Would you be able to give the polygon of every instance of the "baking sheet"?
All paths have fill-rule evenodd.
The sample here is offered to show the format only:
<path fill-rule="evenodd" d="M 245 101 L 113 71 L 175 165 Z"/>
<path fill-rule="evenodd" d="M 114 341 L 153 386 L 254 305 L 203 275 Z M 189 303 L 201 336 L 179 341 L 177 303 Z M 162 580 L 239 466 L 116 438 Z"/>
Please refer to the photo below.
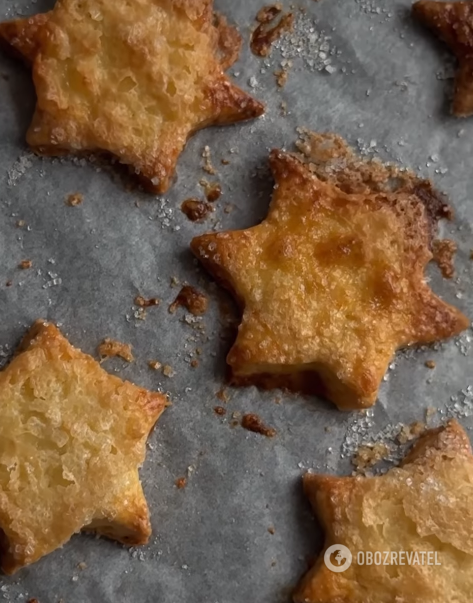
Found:
<path fill-rule="evenodd" d="M 30 75 L 19 64 L 0 55 L 0 111 L 0 362 L 4 361 L 33 321 L 41 317 L 58 322 L 73 344 L 92 354 L 104 336 L 132 343 L 137 362 L 107 361 L 106 368 L 140 385 L 169 391 L 174 406 L 167 410 L 150 439 L 147 458 L 141 474 L 151 513 L 154 534 L 149 546 L 131 550 L 103 539 L 79 535 L 63 548 L 11 578 L 0 577 L 0 600 L 23 601 L 35 596 L 41 603 L 191 602 L 196 603 L 283 603 L 321 544 L 320 531 L 301 492 L 301 476 L 306 468 L 345 474 L 351 472 L 350 457 L 359 442 L 380 435 L 391 438 L 399 424 L 424 419 L 426 407 L 440 409 L 432 422 L 457 415 L 466 427 L 473 426 L 471 331 L 435 349 L 399 353 L 381 389 L 379 402 L 371 412 L 343 414 L 327 402 L 253 389 L 228 389 L 227 415 L 223 419 L 214 413 L 225 372 L 224 355 L 230 345 L 228 315 L 219 311 L 226 298 L 197 265 L 187 247 L 192 237 L 209 229 L 252 226 L 266 215 L 272 184 L 266 164 L 269 149 L 293 146 L 297 126 L 340 133 L 361 150 L 414 167 L 448 193 L 456 210 L 456 222 L 443 226 L 443 233 L 459 242 L 456 279 L 445 282 L 434 267 L 429 271 L 435 291 L 473 317 L 471 294 L 473 197 L 471 170 L 473 120 L 457 120 L 447 113 L 453 62 L 443 46 L 409 18 L 410 0 L 300 0 L 296 34 L 283 40 L 268 61 L 253 57 L 246 46 L 239 63 L 231 70 L 237 82 L 267 103 L 267 116 L 250 124 L 207 130 L 193 137 L 180 161 L 177 180 L 170 193 L 160 199 L 136 191 L 126 192 L 119 177 L 85 161 L 40 159 L 28 153 L 23 139 L 35 104 Z M 208 144 L 224 193 L 210 222 L 191 224 L 178 208 L 185 198 L 202 195 L 199 179 L 215 180 L 202 171 L 202 150 Z M 172 278 L 198 286 L 211 297 L 211 311 L 198 321 L 181 310 L 173 316 L 166 310 L 179 290 L 170 286 Z M 246 41 L 262 0 L 216 0 L 216 6 L 238 24 Z M 256 412 L 279 433 L 271 440 L 230 425 L 233 412 Z M 0 0 L 0 19 L 51 9 L 53 0 Z M 136 318 L 135 295 L 161 298 L 161 307 L 148 309 L 145 321 Z M 273 73 L 284 61 L 293 61 L 286 87 L 278 91 Z M 146 363 L 156 358 L 176 370 L 172 379 L 150 370 Z M 64 204 L 68 194 L 77 192 L 84 194 L 83 204 L 74 209 Z M 197 346 L 203 350 L 198 369 L 189 365 Z M 19 271 L 17 265 L 23 259 L 33 260 L 32 270 Z M 187 488 L 176 489 L 175 479 L 187 476 Z M 432 372 L 423 365 L 430 358 L 438 365 Z M 281 102 L 287 103 L 288 115 L 281 116 Z"/>

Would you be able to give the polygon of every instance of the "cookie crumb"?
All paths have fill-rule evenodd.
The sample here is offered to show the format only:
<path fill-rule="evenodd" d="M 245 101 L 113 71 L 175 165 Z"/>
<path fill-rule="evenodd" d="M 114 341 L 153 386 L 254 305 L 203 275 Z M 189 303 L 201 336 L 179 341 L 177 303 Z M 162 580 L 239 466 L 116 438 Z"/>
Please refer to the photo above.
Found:
<path fill-rule="evenodd" d="M 163 366 L 163 373 L 165 377 L 171 378 L 175 375 L 175 371 L 174 370 L 171 366 L 166 364 L 166 365 Z"/>
<path fill-rule="evenodd" d="M 190 198 L 181 203 L 181 210 L 186 216 L 190 221 L 195 222 L 202 221 L 208 217 L 208 215 L 214 211 L 214 208 L 208 203 L 199 200 L 195 198 Z"/>
<path fill-rule="evenodd" d="M 104 359 L 112 357 L 119 357 L 128 362 L 134 362 L 134 357 L 132 353 L 132 346 L 109 338 L 106 338 L 98 347 L 98 353 L 101 359 Z"/>
<path fill-rule="evenodd" d="M 208 306 L 208 298 L 192 286 L 186 285 L 181 290 L 173 303 L 169 307 L 169 313 L 174 314 L 180 306 L 186 308 L 189 312 L 195 316 L 200 316 L 206 313 Z"/>
<path fill-rule="evenodd" d="M 425 414 L 426 416 L 426 420 L 428 420 L 434 416 L 436 413 L 437 415 L 437 409 L 434 407 L 428 407 L 426 410 Z"/>
<path fill-rule="evenodd" d="M 435 240 L 433 243 L 433 251 L 434 259 L 438 266 L 444 278 L 451 279 L 455 275 L 454 258 L 457 251 L 457 246 L 455 242 L 449 239 L 445 239 L 443 240 Z"/>
<path fill-rule="evenodd" d="M 276 76 L 276 81 L 279 88 L 284 88 L 287 82 L 288 78 L 289 72 L 287 68 L 282 69 L 274 72 L 275 78 Z"/>
<path fill-rule="evenodd" d="M 436 366 L 436 365 L 435 361 L 431 360 L 427 360 L 425 363 L 425 366 L 430 369 L 434 369 Z"/>
<path fill-rule="evenodd" d="M 19 268 L 23 270 L 29 269 L 31 268 L 33 264 L 31 260 L 22 260 L 19 265 Z"/>
<path fill-rule="evenodd" d="M 226 409 L 221 406 L 217 406 L 213 408 L 215 413 L 216 414 L 220 416 L 224 416 L 226 413 L 227 412 Z"/>
<path fill-rule="evenodd" d="M 221 197 L 222 193 L 222 189 L 220 183 L 215 182 L 211 183 L 204 179 L 202 179 L 199 183 L 204 189 L 207 201 L 213 203 L 217 201 Z"/>
<path fill-rule="evenodd" d="M 68 206 L 75 207 L 79 205 L 83 202 L 83 195 L 79 193 L 75 193 L 69 195 L 66 200 L 66 203 Z"/>
<path fill-rule="evenodd" d="M 260 434 L 270 438 L 274 437 L 277 433 L 275 429 L 269 427 L 264 424 L 259 416 L 255 414 L 246 414 L 242 416 L 241 425 L 243 428 L 252 432 Z"/>
<path fill-rule="evenodd" d="M 226 389 L 225 388 L 221 388 L 216 394 L 216 397 L 221 401 L 225 403 L 228 403 L 229 399 L 228 393 Z"/>
<path fill-rule="evenodd" d="M 204 163 L 203 170 L 212 175 L 216 175 L 217 174 L 217 170 L 215 168 L 212 163 L 211 156 L 211 151 L 209 146 L 205 146 L 203 151 L 202 156 L 204 159 Z"/>
<path fill-rule="evenodd" d="M 135 305 L 145 308 L 154 306 L 158 306 L 160 304 L 160 300 L 157 298 L 152 298 L 146 299 L 141 296 L 136 296 L 134 300 Z"/>
<path fill-rule="evenodd" d="M 187 479 L 185 477 L 181 477 L 175 480 L 175 485 L 177 488 L 178 489 L 183 489 L 186 487 L 187 483 Z"/>
<path fill-rule="evenodd" d="M 426 427 L 425 423 L 417 421 L 409 425 L 403 425 L 398 435 L 397 434 L 397 439 L 400 444 L 404 444 L 416 438 L 420 435 L 425 431 Z"/>
<path fill-rule="evenodd" d="M 275 528 L 272 526 L 271 525 L 268 529 L 268 532 L 272 535 L 276 534 L 275 533 Z"/>
<path fill-rule="evenodd" d="M 390 453 L 389 447 L 385 444 L 381 442 L 376 442 L 372 444 L 364 444 L 359 447 L 355 454 L 354 458 L 352 459 L 352 463 L 355 467 L 358 473 L 362 473 L 367 469 L 373 466 L 382 460 L 387 458 Z"/>
<path fill-rule="evenodd" d="M 159 361 L 155 360 L 150 360 L 152 361 L 148 361 L 148 365 L 150 369 L 155 370 L 160 370 L 162 366 L 162 365 Z"/>

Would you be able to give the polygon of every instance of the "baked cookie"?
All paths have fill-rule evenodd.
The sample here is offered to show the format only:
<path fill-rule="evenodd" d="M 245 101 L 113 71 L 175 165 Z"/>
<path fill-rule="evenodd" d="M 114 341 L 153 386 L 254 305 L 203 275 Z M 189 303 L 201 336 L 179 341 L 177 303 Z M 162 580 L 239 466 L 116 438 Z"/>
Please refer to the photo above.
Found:
<path fill-rule="evenodd" d="M 150 431 L 167 405 L 164 395 L 150 392 L 106 373 L 94 359 L 74 348 L 53 325 L 38 321 L 26 336 L 12 362 L 0 374 L 0 548 L 2 569 L 9 574 L 39 559 L 67 542 L 73 534 L 83 529 L 91 530 L 129 545 L 145 544 L 151 533 L 149 513 L 137 470 L 145 458 L 145 444 Z"/>
<path fill-rule="evenodd" d="M 191 134 L 206 126 L 227 124 L 260 116 L 264 111 L 263 105 L 232 84 L 224 72 L 238 57 L 241 43 L 240 35 L 223 18 L 213 13 L 213 0 L 132 0 L 125 2 L 110 0 L 58 0 L 52 12 L 0 24 L 0 43 L 31 65 L 38 99 L 35 114 L 26 139 L 35 152 L 45 155 L 105 151 L 132 168 L 149 190 L 155 193 L 163 193 L 170 187 L 178 157 Z"/>
<path fill-rule="evenodd" d="M 422 198 L 433 196 L 428 187 L 411 189 L 405 187 L 396 192 L 369 192 L 353 194 L 342 191 L 328 175 L 324 182 L 297 156 L 280 151 L 272 151 L 270 161 L 276 184 L 268 216 L 259 226 L 241 231 L 205 234 L 194 239 L 191 245 L 193 252 L 214 277 L 234 294 L 244 312 L 237 339 L 227 358 L 234 385 L 255 384 L 266 388 L 285 387 L 293 390 L 324 395 L 342 409 L 357 409 L 371 406 L 376 400 L 379 386 L 396 349 L 413 344 L 424 344 L 449 337 L 467 328 L 470 323 L 463 314 L 434 295 L 424 278 L 424 268 L 431 259 L 432 218 Z"/>
<path fill-rule="evenodd" d="M 459 64 L 455 80 L 455 91 L 452 108 L 453 114 L 460 117 L 465 117 L 473 114 L 473 5 L 472 1 L 443 2 L 432 0 L 420 0 L 413 5 L 413 14 L 430 28 L 440 38 L 445 42 L 457 57 Z"/>
<path fill-rule="evenodd" d="M 473 459 L 469 440 L 464 430 L 455 420 L 445 427 L 428 431 L 421 437 L 400 466 L 379 477 L 335 477 L 307 473 L 304 478 L 304 489 L 318 518 L 321 522 L 326 535 L 324 550 L 313 567 L 302 580 L 294 595 L 294 603 L 470 603 L 473 586 Z M 344 545 L 352 555 L 352 565 L 342 572 L 334 572 L 324 564 L 324 554 L 331 545 Z M 380 565 L 366 563 L 368 553 L 382 552 Z M 404 564 L 392 554 L 404 552 Z M 329 559 L 338 570 L 336 557 Z"/>

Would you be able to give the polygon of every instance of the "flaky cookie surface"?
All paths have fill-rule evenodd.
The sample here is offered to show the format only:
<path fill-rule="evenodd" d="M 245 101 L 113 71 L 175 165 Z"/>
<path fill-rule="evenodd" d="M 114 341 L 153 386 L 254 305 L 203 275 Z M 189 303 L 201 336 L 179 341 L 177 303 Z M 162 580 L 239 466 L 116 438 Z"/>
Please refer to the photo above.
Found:
<path fill-rule="evenodd" d="M 473 495 L 473 458 L 467 434 L 455 420 L 444 427 L 428 431 L 419 440 L 400 466 L 379 477 L 334 477 L 326 475 L 305 474 L 304 488 L 313 508 L 325 531 L 325 546 L 317 562 L 302 580 L 294 595 L 294 603 L 469 603 L 473 589 L 473 513 L 471 502 Z M 346 546 L 354 558 L 351 566 L 343 572 L 333 572 L 324 564 L 324 551 L 334 544 Z M 402 552 L 411 554 L 411 563 L 398 564 L 384 564 L 385 554 Z M 359 552 L 380 552 L 383 563 L 370 565 L 357 562 Z"/>
<path fill-rule="evenodd" d="M 171 184 L 178 158 L 189 136 L 197 130 L 213 124 L 225 124 L 260 116 L 264 110 L 260 103 L 231 83 L 224 72 L 238 57 L 241 40 L 236 30 L 228 25 L 224 18 L 213 13 L 213 0 L 131 0 L 127 2 L 108 0 L 58 0 L 52 11 L 29 18 L 0 24 L 0 43 L 31 64 L 38 100 L 35 114 L 27 136 L 28 143 L 38 153 L 51 155 L 103 151 L 111 154 L 133 169 L 148 189 L 157 193 L 164 193 Z"/>
<path fill-rule="evenodd" d="M 83 529 L 90 529 L 126 544 L 145 544 L 151 532 L 148 508 L 139 479 L 138 469 L 144 460 L 146 438 L 168 403 L 163 395 L 150 392 L 106 373 L 93 358 L 74 348 L 52 324 L 38 321 L 29 332 L 11 363 L 0 374 L 0 498 L 1 566 L 6 573 L 13 573 L 66 543 L 73 534 Z"/>
<path fill-rule="evenodd" d="M 427 343 L 450 337 L 468 327 L 468 318 L 433 294 L 424 277 L 425 266 L 431 259 L 431 221 L 426 208 L 416 191 L 405 188 L 393 193 L 383 192 L 345 193 L 328 177 L 324 182 L 296 156 L 280 151 L 273 151 L 270 160 L 276 183 L 274 194 L 267 218 L 259 225 L 248 230 L 207 234 L 193 239 L 191 247 L 196 256 L 216 279 L 233 293 L 242 308 L 242 319 L 236 341 L 227 358 L 235 384 L 254 384 L 264 387 L 286 387 L 293 390 L 324 395 L 342 409 L 368 408 L 375 402 L 380 384 L 395 351 L 402 346 Z"/>

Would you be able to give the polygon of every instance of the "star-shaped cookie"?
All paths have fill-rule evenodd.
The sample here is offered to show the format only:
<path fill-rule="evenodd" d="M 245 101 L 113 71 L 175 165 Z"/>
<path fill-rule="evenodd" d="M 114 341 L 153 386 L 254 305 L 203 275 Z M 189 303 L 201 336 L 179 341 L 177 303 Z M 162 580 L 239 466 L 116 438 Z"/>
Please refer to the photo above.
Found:
<path fill-rule="evenodd" d="M 267 219 L 249 230 L 207 234 L 193 239 L 191 246 L 194 253 L 217 280 L 235 295 L 244 311 L 237 339 L 227 358 L 235 385 L 255 384 L 264 387 L 286 387 L 294 390 L 325 395 L 343 410 L 369 407 L 376 401 L 379 385 L 396 349 L 413 344 L 426 343 L 449 337 L 469 327 L 467 318 L 434 295 L 424 279 L 424 267 L 433 258 L 430 250 L 431 224 L 426 207 L 415 191 L 404 190 L 394 193 L 347 194 L 329 180 L 321 181 L 297 156 L 274 150 L 269 160 L 277 183 Z"/>
<path fill-rule="evenodd" d="M 168 403 L 163 395 L 145 390 L 106 373 L 94 359 L 74 348 L 53 325 L 38 321 L 29 332 L 9 366 L 0 373 L 0 539 L 1 567 L 7 573 L 12 573 L 46 555 L 67 542 L 73 534 L 83 529 L 92 530 L 126 544 L 145 544 L 151 533 L 148 509 L 137 470 L 145 458 L 145 446 L 148 435 Z"/>
<path fill-rule="evenodd" d="M 260 116 L 264 111 L 263 105 L 233 84 L 223 72 L 238 58 L 241 41 L 239 34 L 220 16 L 213 13 L 213 0 L 132 0 L 125 2 L 110 0 L 58 0 L 52 11 L 16 21 L 0 23 L 0 43 L 31 65 L 37 94 L 36 111 L 26 139 L 34 151 L 47 155 L 104 151 L 131 167 L 150 191 L 161 194 L 169 188 L 178 158 L 191 134 L 206 126 L 227 124 Z"/>
<path fill-rule="evenodd" d="M 413 5 L 413 14 L 434 31 L 450 48 L 457 57 L 459 64 L 455 80 L 455 90 L 452 110 L 454 115 L 461 117 L 465 117 L 473 114 L 473 2 L 469 1 L 449 2 L 444 2 L 433 0 L 420 0 Z"/>
<path fill-rule="evenodd" d="M 304 478 L 304 489 L 325 532 L 324 550 L 312 568 L 302 580 L 294 595 L 294 603 L 470 603 L 473 589 L 473 458 L 468 436 L 456 421 L 451 421 L 447 426 L 426 432 L 400 466 L 379 477 L 335 477 L 308 473 Z M 326 551 L 334 545 L 347 547 L 352 556 L 352 564 L 344 571 L 332 571 L 323 560 L 326 556 L 337 570 L 337 561 Z M 381 553 L 377 563 L 367 564 L 367 553 Z"/>

